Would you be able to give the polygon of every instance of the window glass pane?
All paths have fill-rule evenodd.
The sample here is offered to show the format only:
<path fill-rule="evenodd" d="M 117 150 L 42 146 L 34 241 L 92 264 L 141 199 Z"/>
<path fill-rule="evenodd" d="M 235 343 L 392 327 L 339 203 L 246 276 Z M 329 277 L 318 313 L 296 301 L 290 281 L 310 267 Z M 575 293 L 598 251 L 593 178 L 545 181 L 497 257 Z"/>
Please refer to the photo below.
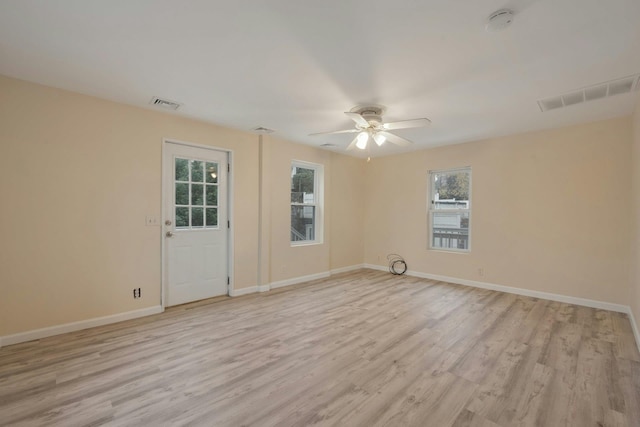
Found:
<path fill-rule="evenodd" d="M 199 206 L 203 205 L 203 197 L 204 185 L 202 184 L 191 184 L 191 204 L 194 205 Z"/>
<path fill-rule="evenodd" d="M 189 227 L 189 208 L 187 207 L 176 207 L 175 212 L 175 223 L 177 228 L 185 227 Z"/>
<path fill-rule="evenodd" d="M 201 227 L 204 225 L 203 216 L 203 208 L 191 208 L 192 222 L 192 227 Z"/>
<path fill-rule="evenodd" d="M 291 241 L 296 241 L 315 240 L 315 206 L 291 206 Z"/>
<path fill-rule="evenodd" d="M 188 181 L 189 179 L 188 160 L 176 158 L 175 161 L 175 181 Z"/>
<path fill-rule="evenodd" d="M 206 205 L 209 206 L 217 206 L 217 195 L 218 187 L 215 185 L 207 185 L 206 188 Z"/>
<path fill-rule="evenodd" d="M 185 183 L 175 183 L 175 205 L 189 205 L 189 184 Z"/>
<path fill-rule="evenodd" d="M 469 179 L 470 175 L 468 171 L 460 171 L 456 172 L 451 172 L 435 173 L 433 178 L 434 182 L 433 209 L 469 209 Z"/>
<path fill-rule="evenodd" d="M 206 226 L 217 226 L 218 224 L 217 212 L 217 208 L 207 208 L 206 211 Z"/>
<path fill-rule="evenodd" d="M 292 166 L 291 195 L 291 203 L 315 203 L 314 192 L 314 177 L 315 171 L 311 169 Z"/>
<path fill-rule="evenodd" d="M 203 182 L 203 176 L 204 178 L 203 169 L 204 165 L 202 161 L 195 160 L 191 160 L 191 181 L 196 182 Z"/>
<path fill-rule="evenodd" d="M 217 163 L 207 162 L 205 166 L 205 174 L 206 182 L 209 183 L 217 183 L 218 181 L 218 167 Z"/>
<path fill-rule="evenodd" d="M 458 249 L 469 249 L 469 212 L 432 212 L 432 248 Z"/>

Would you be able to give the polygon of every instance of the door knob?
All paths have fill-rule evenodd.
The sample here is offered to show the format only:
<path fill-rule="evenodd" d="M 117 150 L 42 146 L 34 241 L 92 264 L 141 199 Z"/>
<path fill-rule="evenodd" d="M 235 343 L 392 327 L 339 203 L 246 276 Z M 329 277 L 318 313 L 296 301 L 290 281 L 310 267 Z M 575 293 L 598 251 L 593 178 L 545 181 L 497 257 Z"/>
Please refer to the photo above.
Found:
<path fill-rule="evenodd" d="M 171 231 L 167 231 L 165 234 L 165 236 L 169 238 L 172 237 L 173 237 L 173 233 Z"/>
<path fill-rule="evenodd" d="M 171 220 L 165 220 L 165 225 L 169 226 L 170 225 L 172 224 Z"/>

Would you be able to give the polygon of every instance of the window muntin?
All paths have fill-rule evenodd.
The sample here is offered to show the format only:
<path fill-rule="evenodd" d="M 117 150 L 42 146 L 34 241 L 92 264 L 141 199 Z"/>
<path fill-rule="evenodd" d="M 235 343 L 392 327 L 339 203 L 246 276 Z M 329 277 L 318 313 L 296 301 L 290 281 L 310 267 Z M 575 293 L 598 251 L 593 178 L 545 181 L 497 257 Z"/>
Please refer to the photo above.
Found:
<path fill-rule="evenodd" d="M 175 174 L 174 186 L 175 190 L 174 202 L 175 222 L 176 229 L 181 230 L 212 228 L 218 227 L 218 173 L 219 163 L 192 159 L 174 158 Z"/>
<path fill-rule="evenodd" d="M 471 189 L 471 168 L 466 168 L 430 172 L 431 197 L 429 210 L 430 232 L 430 249 L 468 252 L 470 248 Z"/>
<path fill-rule="evenodd" d="M 292 245 L 300 244 L 319 243 L 322 241 L 322 228 L 321 215 L 323 170 L 322 165 L 317 165 L 304 162 L 294 161 L 291 166 L 290 219 L 291 217 L 290 238 Z"/>

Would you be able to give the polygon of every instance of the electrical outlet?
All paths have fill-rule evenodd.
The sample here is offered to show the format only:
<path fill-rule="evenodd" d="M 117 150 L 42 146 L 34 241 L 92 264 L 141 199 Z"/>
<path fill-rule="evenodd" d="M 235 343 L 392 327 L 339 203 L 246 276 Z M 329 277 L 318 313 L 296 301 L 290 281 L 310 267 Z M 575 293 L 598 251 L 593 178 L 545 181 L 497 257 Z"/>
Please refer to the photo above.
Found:
<path fill-rule="evenodd" d="M 141 298 L 141 288 L 134 288 L 133 291 L 133 297 L 134 299 L 138 299 Z"/>
<path fill-rule="evenodd" d="M 151 215 L 147 215 L 145 219 L 145 222 L 146 226 L 158 226 L 159 224 L 158 217 L 156 216 Z"/>

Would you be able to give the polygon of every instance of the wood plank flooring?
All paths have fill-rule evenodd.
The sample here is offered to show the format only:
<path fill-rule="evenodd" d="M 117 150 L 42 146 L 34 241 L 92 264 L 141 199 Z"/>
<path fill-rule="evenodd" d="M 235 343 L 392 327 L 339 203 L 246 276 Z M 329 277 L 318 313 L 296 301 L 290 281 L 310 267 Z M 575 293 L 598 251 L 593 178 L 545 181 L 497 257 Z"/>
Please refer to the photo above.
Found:
<path fill-rule="evenodd" d="M 17 345 L 0 349 L 0 425 L 121 426 L 202 425 L 207 426 L 567 426 L 640 426 L 640 359 L 628 318 L 624 314 L 363 269 L 279 290 L 232 299 L 225 297 L 173 308 L 162 314 Z"/>

